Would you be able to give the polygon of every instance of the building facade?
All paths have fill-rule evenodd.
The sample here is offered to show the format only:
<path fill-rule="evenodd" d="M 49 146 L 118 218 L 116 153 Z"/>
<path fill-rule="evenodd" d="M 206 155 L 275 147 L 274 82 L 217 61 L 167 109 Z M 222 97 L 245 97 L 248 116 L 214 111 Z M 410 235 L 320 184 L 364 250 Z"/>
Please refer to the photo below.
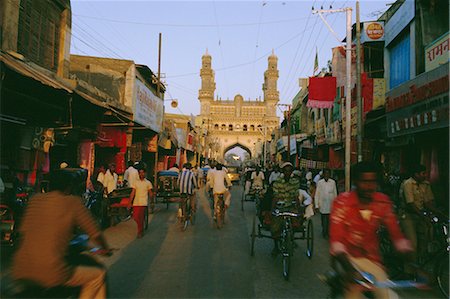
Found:
<path fill-rule="evenodd" d="M 201 87 L 199 91 L 199 98 L 201 109 L 198 122 L 201 130 L 204 134 L 203 140 L 204 150 L 203 156 L 207 158 L 222 159 L 226 152 L 235 147 L 240 147 L 246 150 L 253 158 L 263 154 L 262 145 L 269 140 L 274 129 L 278 127 L 279 123 L 279 118 L 276 114 L 276 110 L 279 99 L 279 92 L 277 89 L 278 73 L 277 64 L 278 58 L 273 53 L 268 58 L 268 68 L 264 74 L 263 92 L 264 96 L 264 100 L 244 100 L 243 96 L 239 94 L 235 96 L 233 100 L 222 100 L 215 96 L 216 85 L 215 84 L 215 75 L 211 65 L 212 57 L 207 52 L 202 58 L 202 67 L 200 72 L 201 82 Z"/>

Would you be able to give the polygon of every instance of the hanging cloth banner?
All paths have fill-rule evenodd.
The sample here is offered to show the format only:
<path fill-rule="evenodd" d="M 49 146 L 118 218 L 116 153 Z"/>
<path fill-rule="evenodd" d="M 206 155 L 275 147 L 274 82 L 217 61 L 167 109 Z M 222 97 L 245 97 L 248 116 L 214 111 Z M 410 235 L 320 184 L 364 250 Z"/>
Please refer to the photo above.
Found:
<path fill-rule="evenodd" d="M 332 108 L 334 100 L 336 96 L 336 77 L 309 77 L 309 94 L 308 98 L 307 107 L 314 108 Z"/>

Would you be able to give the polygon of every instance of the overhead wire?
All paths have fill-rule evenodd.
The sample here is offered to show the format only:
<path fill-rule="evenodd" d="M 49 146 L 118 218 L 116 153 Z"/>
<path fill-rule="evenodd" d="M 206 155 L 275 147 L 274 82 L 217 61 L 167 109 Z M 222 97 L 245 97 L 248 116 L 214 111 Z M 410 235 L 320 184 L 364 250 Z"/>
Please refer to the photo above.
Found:
<path fill-rule="evenodd" d="M 141 22 L 122 20 L 117 20 L 99 17 L 82 15 L 78 14 L 72 14 L 78 17 L 85 18 L 94 19 L 107 22 L 140 25 L 156 26 L 175 27 L 179 27 L 183 28 L 188 27 L 234 27 L 252 26 L 256 26 L 260 23 L 245 23 L 223 24 L 214 24 L 216 25 L 208 24 L 187 24 L 165 23 L 155 23 Z M 293 22 L 304 20 L 306 18 L 295 18 L 293 19 L 279 20 L 273 21 L 269 21 L 261 24 L 275 24 Z"/>
<path fill-rule="evenodd" d="M 306 65 L 309 60 L 309 56 L 303 55 L 302 58 L 297 65 L 294 74 L 301 75 L 306 66 Z M 292 80 L 289 84 L 285 94 L 290 95 L 292 90 L 296 88 L 296 84 L 297 82 L 296 80 Z M 315 27 L 316 26 L 319 19 L 319 17 L 317 17 L 315 22 L 314 25 L 313 30 L 311 30 L 310 34 L 306 43 L 306 45 L 310 45 L 310 41 Z M 315 44 L 319 38 L 322 32 L 323 28 L 323 26 L 321 26 L 318 34 L 316 34 L 316 38 L 315 42 L 311 44 L 314 47 Z M 302 71 L 298 72 L 301 66 L 302 64 L 303 66 Z M 321 7 L 323 7 L 326 1 L 323 1 Z M 312 51 L 306 51 L 304 52 L 314 53 L 313 49 Z M 290 98 L 292 97 L 287 97 Z"/>
<path fill-rule="evenodd" d="M 132 48 L 128 46 L 132 43 L 127 39 L 125 39 L 123 35 L 119 32 L 121 31 L 116 29 L 113 24 L 112 26 L 106 26 L 106 27 L 110 33 L 111 32 L 113 37 L 121 44 L 125 46 L 124 48 L 126 49 L 130 49 Z M 92 9 L 98 14 L 96 15 L 102 16 L 102 12 L 97 9 L 91 2 L 87 2 Z M 133 49 L 138 51 L 144 58 L 146 56 L 141 53 L 143 53 L 140 46 L 136 46 L 138 47 L 133 47 Z M 94 30 L 95 33 L 99 36 L 103 38 L 103 35 L 99 34 L 98 32 Z M 110 39 L 104 39 L 107 41 L 112 45 L 112 42 L 108 40 Z M 79 17 L 78 19 L 81 21 Z M 118 51 L 122 51 L 124 50 L 120 50 Z M 133 55 L 129 56 L 132 57 Z"/>
<path fill-rule="evenodd" d="M 230 66 L 217 69 L 215 69 L 216 72 L 219 71 L 236 68 L 243 66 L 245 66 L 251 64 L 260 60 L 267 57 L 267 55 L 270 55 L 271 51 L 271 50 L 254 60 Z M 279 49 L 283 47 L 289 43 L 305 33 L 309 28 L 304 27 L 304 30 L 297 33 L 284 42 L 273 48 L 275 50 Z M 199 70 L 198 72 L 194 72 L 177 75 L 169 76 L 165 77 L 167 78 L 171 78 L 186 77 L 195 75 L 199 75 Z"/>
<path fill-rule="evenodd" d="M 327 34 L 327 35 L 324 37 L 323 42 L 320 48 L 322 48 L 327 38 L 330 34 L 329 30 Z M 314 53 L 313 51 L 309 51 L 310 56 L 307 56 L 307 60 L 305 61 L 309 61 Z M 313 44 L 314 45 L 316 44 L 319 38 L 321 32 L 324 26 L 322 26 L 320 32 L 315 41 Z M 302 70 L 298 73 L 301 75 L 305 69 L 307 64 L 305 63 L 303 66 Z M 332 25 L 335 23 L 338 17 L 337 13 L 332 23 Z M 345 6 L 348 1 L 345 1 L 341 8 L 345 7 Z M 288 91 L 292 91 L 292 87 L 291 89 Z M 291 97 L 287 97 L 289 98 L 293 97 L 293 95 Z M 291 93 L 292 95 L 293 94 L 295 93 Z M 290 93 L 286 93 L 289 94 L 290 94 Z M 295 90 L 293 91 L 295 92 Z"/>
<path fill-rule="evenodd" d="M 285 89 L 287 82 L 289 82 L 289 79 L 292 71 L 293 65 L 294 65 L 297 58 L 298 52 L 299 54 L 300 47 L 302 43 L 304 35 L 302 37 L 299 41 L 294 57 L 293 61 L 290 65 L 289 69 L 288 74 L 285 81 L 284 80 L 283 86 L 281 90 L 281 93 L 283 93 Z M 308 14 L 308 16 L 307 21 L 305 26 L 308 26 L 311 14 Z M 317 0 L 314 0 L 313 5 L 315 4 Z"/>
<path fill-rule="evenodd" d="M 254 60 L 256 59 L 259 45 L 259 40 L 261 24 L 263 12 L 263 8 L 265 7 L 265 3 L 263 0 L 260 10 L 259 20 L 257 29 L 256 42 L 254 56 Z M 256 77 L 255 68 L 256 62 L 254 62 L 252 67 L 252 71 L 251 73 L 253 74 L 252 79 L 253 77 L 253 82 L 252 86 L 256 87 L 255 81 L 257 76 Z M 253 93 L 256 94 L 256 92 Z"/>
<path fill-rule="evenodd" d="M 223 48 L 221 42 L 220 26 L 218 26 L 216 27 L 219 40 L 218 45 L 220 50 L 222 61 L 222 65 L 225 65 L 225 61 L 223 53 Z M 226 97 L 228 98 L 229 96 L 228 82 L 226 72 L 223 73 L 225 84 Z M 217 26 L 218 24 L 218 20 L 217 13 L 216 4 L 215 0 L 213 2 L 214 15 Z"/>
<path fill-rule="evenodd" d="M 104 52 L 109 53 L 109 56 L 111 56 L 123 59 L 123 57 L 118 53 L 106 45 L 101 41 L 95 37 L 90 33 L 86 30 L 76 23 L 73 23 L 74 26 L 71 28 L 75 29 L 78 28 L 77 31 L 79 31 L 75 34 L 77 34 L 85 40 L 89 42 L 96 47 L 104 50 Z M 94 30 L 91 31 L 94 32 Z"/>

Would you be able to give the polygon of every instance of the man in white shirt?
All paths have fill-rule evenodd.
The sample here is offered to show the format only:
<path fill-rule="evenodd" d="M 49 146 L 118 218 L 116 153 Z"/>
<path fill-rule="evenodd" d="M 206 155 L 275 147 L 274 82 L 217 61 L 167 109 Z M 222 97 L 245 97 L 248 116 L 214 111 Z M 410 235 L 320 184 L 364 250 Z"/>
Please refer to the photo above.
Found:
<path fill-rule="evenodd" d="M 232 184 L 226 173 L 222 168 L 222 164 L 217 164 L 216 169 L 211 176 L 210 185 L 212 186 L 214 197 L 214 216 L 216 215 L 217 205 L 219 194 L 224 194 L 225 204 L 225 210 L 230 206 L 231 198 L 231 194 L 227 188 L 231 188 Z M 211 170 L 207 173 L 209 174 Z"/>
<path fill-rule="evenodd" d="M 124 176 L 124 180 L 127 184 L 127 185 L 131 187 L 134 181 L 140 178 L 139 177 L 138 171 L 134 166 L 139 164 L 138 162 L 134 163 L 132 161 L 128 161 L 128 167 L 125 171 Z"/>
<path fill-rule="evenodd" d="M 133 217 L 137 224 L 138 230 L 137 238 L 142 238 L 144 230 L 145 213 L 148 212 L 147 209 L 149 201 L 152 195 L 152 191 L 153 187 L 151 182 L 145 178 L 146 173 L 146 169 L 139 169 L 138 174 L 138 179 L 133 181 L 131 186 L 133 189 L 130 198 L 132 200 L 133 210 Z"/>
<path fill-rule="evenodd" d="M 270 174 L 269 179 L 269 184 L 272 185 L 272 183 L 278 179 L 281 175 L 281 173 L 279 169 L 279 167 L 280 166 L 276 165 L 275 164 L 273 172 Z"/>
<path fill-rule="evenodd" d="M 319 181 L 322 177 L 323 173 L 322 169 L 318 174 L 317 173 L 313 180 L 316 184 L 317 185 Z"/>
<path fill-rule="evenodd" d="M 117 188 L 118 175 L 117 174 L 115 171 L 116 169 L 116 165 L 115 163 L 111 163 L 109 164 L 109 168 L 106 172 L 104 176 L 103 186 L 104 184 L 106 194 L 109 194 Z"/>
<path fill-rule="evenodd" d="M 253 189 L 261 189 L 264 187 L 264 183 L 263 183 L 265 178 L 264 175 L 265 174 L 261 171 L 259 166 L 257 166 L 255 171 L 251 174 L 252 186 Z"/>
<path fill-rule="evenodd" d="M 322 237 L 327 238 L 329 234 L 329 217 L 331 210 L 331 206 L 332 202 L 337 195 L 337 191 L 336 184 L 334 180 L 330 178 L 330 170 L 326 168 L 323 172 L 323 179 L 319 180 L 317 184 L 317 187 L 315 195 L 315 207 L 319 210 L 321 214 L 322 230 Z"/>

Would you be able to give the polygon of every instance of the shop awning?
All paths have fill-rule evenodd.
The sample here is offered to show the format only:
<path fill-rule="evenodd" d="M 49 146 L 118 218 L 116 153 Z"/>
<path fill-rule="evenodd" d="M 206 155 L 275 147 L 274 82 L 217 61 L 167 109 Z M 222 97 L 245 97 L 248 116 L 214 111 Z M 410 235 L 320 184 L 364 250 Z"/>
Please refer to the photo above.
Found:
<path fill-rule="evenodd" d="M 72 94 L 72 90 L 68 84 L 62 82 L 52 76 L 53 73 L 31 62 L 26 62 L 23 60 L 21 60 L 21 55 L 16 53 L 14 54 L 6 53 L 2 51 L 0 54 L 0 60 L 5 66 L 14 71 L 24 76 L 31 78 L 40 82 L 48 86 L 58 89 L 62 89 Z"/>

